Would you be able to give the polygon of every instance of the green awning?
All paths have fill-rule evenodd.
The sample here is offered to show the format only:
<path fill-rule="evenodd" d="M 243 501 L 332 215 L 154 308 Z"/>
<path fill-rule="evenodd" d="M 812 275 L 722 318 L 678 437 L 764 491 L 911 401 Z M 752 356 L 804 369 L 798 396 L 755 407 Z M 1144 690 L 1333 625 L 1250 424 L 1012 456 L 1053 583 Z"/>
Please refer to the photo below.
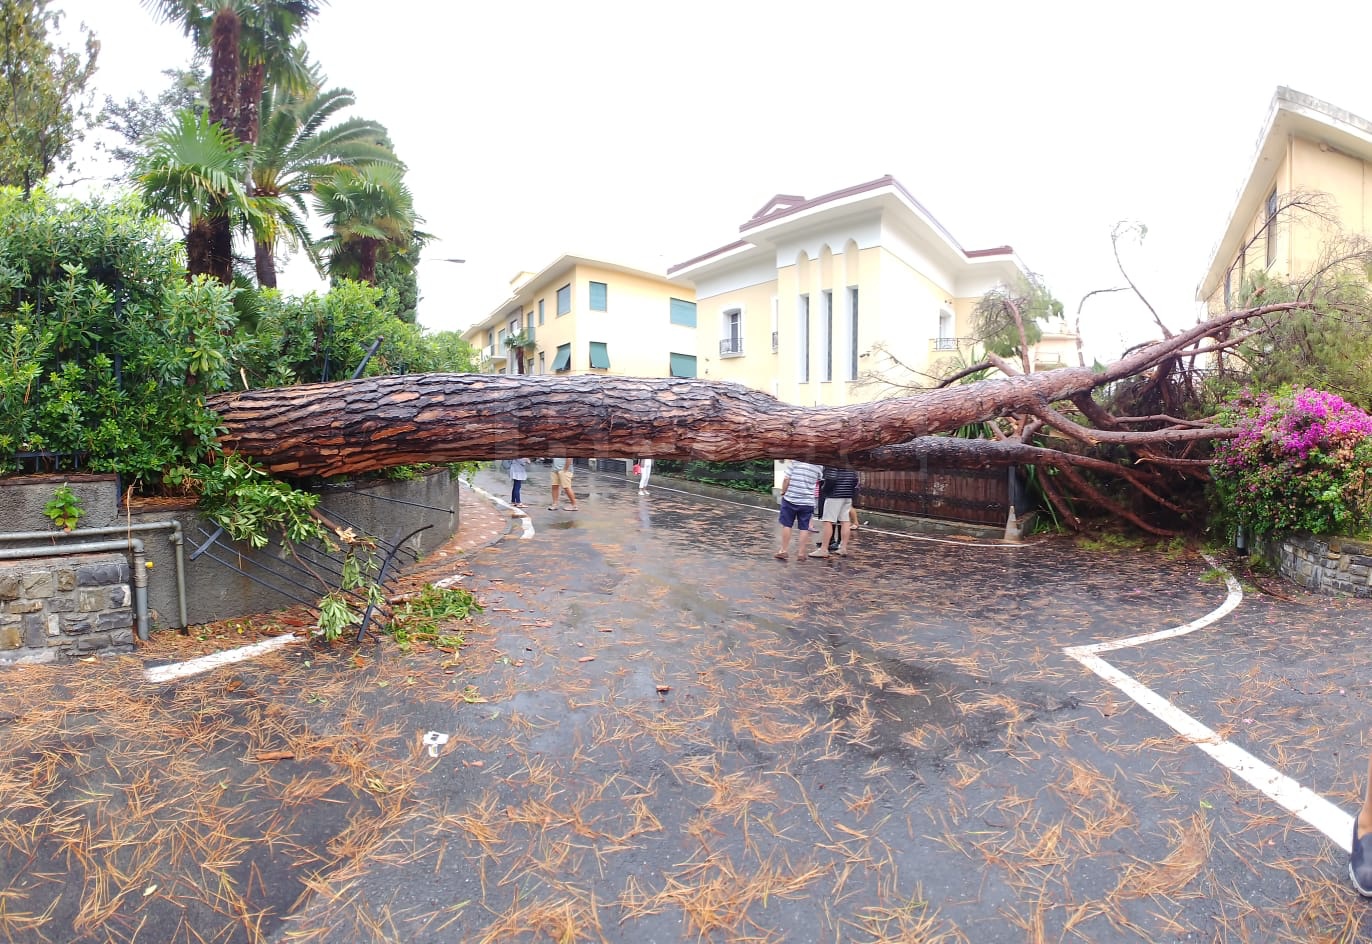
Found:
<path fill-rule="evenodd" d="M 608 369 L 610 366 L 606 342 L 589 342 L 589 363 L 591 368 L 596 369 Z"/>
<path fill-rule="evenodd" d="M 557 353 L 551 369 L 555 372 L 563 371 L 569 369 L 571 356 L 570 344 L 562 344 L 557 349 Z"/>
<path fill-rule="evenodd" d="M 674 377 L 693 378 L 697 376 L 697 360 L 695 356 L 674 353 L 670 353 L 670 376 Z"/>

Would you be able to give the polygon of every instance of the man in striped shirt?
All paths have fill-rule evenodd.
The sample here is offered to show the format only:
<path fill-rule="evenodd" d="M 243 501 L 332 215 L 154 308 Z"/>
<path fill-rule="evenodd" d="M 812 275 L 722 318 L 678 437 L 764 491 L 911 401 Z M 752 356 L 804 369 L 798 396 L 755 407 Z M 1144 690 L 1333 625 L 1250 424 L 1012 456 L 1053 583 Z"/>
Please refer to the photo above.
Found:
<path fill-rule="evenodd" d="M 781 525 L 781 546 L 774 556 L 780 559 L 788 559 L 791 540 L 791 529 L 795 526 L 800 542 L 808 531 L 813 513 L 817 483 L 823 471 L 823 467 L 800 461 L 794 461 L 783 478 L 779 517 Z M 801 543 L 801 552 L 805 546 Z"/>

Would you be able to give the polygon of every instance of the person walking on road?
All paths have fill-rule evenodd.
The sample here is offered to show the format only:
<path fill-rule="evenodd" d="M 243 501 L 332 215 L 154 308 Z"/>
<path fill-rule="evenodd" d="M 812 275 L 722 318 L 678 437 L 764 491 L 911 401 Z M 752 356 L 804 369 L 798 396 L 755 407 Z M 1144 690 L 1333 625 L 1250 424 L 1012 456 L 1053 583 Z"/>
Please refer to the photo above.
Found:
<path fill-rule="evenodd" d="M 842 555 L 847 555 L 852 528 L 843 528 L 850 520 L 853 500 L 858 489 L 858 475 L 851 470 L 835 467 L 824 467 L 820 489 L 824 500 L 822 518 L 823 525 L 819 545 L 807 556 L 817 558 L 830 557 L 831 540 L 835 535 L 835 530 L 839 530 L 839 545 L 833 552 Z"/>
<path fill-rule="evenodd" d="M 551 481 L 551 503 L 547 510 L 559 510 L 559 491 L 565 492 L 566 496 L 570 503 L 569 511 L 578 511 L 578 505 L 576 497 L 572 489 L 573 468 L 568 458 L 554 458 L 552 462 Z"/>
<path fill-rule="evenodd" d="M 788 559 L 793 526 L 796 530 L 800 552 L 804 550 L 804 536 L 809 530 L 810 520 L 814 513 L 815 487 L 823 470 L 820 466 L 795 460 L 786 472 L 782 483 L 779 516 L 781 527 L 781 546 L 774 556 L 780 559 Z"/>
<path fill-rule="evenodd" d="M 522 486 L 528 475 L 527 469 L 530 458 L 515 458 L 510 460 L 509 473 L 512 482 L 511 497 L 511 504 L 517 508 L 522 508 Z"/>
<path fill-rule="evenodd" d="M 653 458 L 646 458 L 640 460 L 638 464 L 640 470 L 639 493 L 646 494 L 649 480 L 652 472 L 653 462 Z"/>

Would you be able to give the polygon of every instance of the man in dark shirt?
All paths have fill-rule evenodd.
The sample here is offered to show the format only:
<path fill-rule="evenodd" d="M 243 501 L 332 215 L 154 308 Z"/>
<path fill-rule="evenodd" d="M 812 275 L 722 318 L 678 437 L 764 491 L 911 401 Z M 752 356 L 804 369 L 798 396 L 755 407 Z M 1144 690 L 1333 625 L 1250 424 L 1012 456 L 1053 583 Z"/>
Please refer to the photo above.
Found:
<path fill-rule="evenodd" d="M 829 546 L 835 530 L 835 526 L 849 521 L 852 503 L 858 487 L 858 475 L 852 470 L 829 466 L 825 466 L 821 484 L 824 505 L 821 517 L 823 525 L 819 546 L 807 556 L 821 558 L 830 556 Z M 840 542 L 834 553 L 841 555 L 847 554 L 851 528 L 842 529 Z"/>

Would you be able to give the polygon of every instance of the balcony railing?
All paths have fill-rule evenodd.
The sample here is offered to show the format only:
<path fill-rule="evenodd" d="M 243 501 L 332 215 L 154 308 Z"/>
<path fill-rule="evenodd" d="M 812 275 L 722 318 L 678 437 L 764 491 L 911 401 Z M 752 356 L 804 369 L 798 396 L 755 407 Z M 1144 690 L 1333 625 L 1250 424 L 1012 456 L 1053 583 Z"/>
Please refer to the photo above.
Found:
<path fill-rule="evenodd" d="M 741 336 L 722 339 L 720 342 L 720 357 L 734 357 L 743 355 L 743 345 Z"/>
<path fill-rule="evenodd" d="M 496 343 L 488 346 L 483 353 L 486 359 L 493 361 L 504 361 L 508 359 L 508 348 L 502 343 Z"/>
<path fill-rule="evenodd" d="M 956 351 L 958 348 L 958 339 L 954 337 L 938 337 L 931 340 L 931 349 L 935 351 Z"/>

